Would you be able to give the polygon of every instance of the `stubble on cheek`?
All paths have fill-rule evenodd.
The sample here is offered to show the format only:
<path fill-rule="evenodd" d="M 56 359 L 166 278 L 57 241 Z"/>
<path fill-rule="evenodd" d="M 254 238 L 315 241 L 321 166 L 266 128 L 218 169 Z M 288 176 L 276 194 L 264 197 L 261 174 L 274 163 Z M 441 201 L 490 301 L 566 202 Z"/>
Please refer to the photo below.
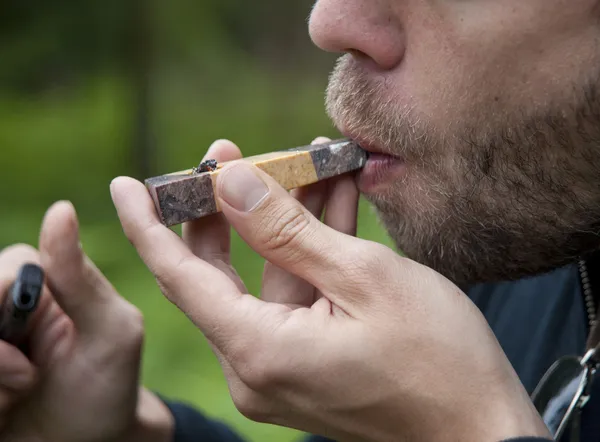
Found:
<path fill-rule="evenodd" d="M 517 41 L 501 42 L 486 55 L 477 44 L 446 46 L 438 59 L 416 60 L 408 50 L 403 87 L 412 87 L 412 97 L 398 94 L 397 76 L 378 77 L 365 70 L 349 56 L 342 57 L 333 72 L 327 94 L 327 111 L 337 126 L 362 135 L 386 153 L 402 156 L 407 162 L 407 175 L 376 195 L 365 195 L 375 207 L 384 225 L 402 252 L 412 258 L 433 268 L 456 282 L 474 282 L 513 279 L 558 267 L 573 260 L 577 255 L 599 245 L 596 232 L 600 223 L 600 152 L 597 147 L 600 139 L 600 102 L 598 94 L 600 55 L 590 55 L 591 65 L 580 62 L 588 48 L 562 62 L 559 55 L 575 51 L 578 38 L 557 42 L 563 49 L 546 54 L 532 45 L 520 52 L 510 46 Z M 416 72 L 423 72 L 419 81 Z"/>

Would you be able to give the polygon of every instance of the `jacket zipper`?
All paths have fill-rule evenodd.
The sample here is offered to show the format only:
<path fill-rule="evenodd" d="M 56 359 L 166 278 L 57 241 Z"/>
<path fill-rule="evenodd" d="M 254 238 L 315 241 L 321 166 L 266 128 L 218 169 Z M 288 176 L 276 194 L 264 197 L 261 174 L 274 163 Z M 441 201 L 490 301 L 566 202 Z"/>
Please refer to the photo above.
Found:
<path fill-rule="evenodd" d="M 587 266 L 586 261 L 582 259 L 578 264 L 581 281 L 583 292 L 585 306 L 587 314 L 588 324 L 591 330 L 596 320 L 596 308 L 593 294 Z"/>

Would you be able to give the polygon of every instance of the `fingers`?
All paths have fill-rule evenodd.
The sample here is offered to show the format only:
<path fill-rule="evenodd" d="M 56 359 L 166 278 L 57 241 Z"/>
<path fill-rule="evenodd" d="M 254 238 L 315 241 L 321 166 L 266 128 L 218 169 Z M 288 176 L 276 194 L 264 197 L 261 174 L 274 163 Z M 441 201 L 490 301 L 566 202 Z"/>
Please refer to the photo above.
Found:
<path fill-rule="evenodd" d="M 120 298 L 113 287 L 83 252 L 80 245 L 78 223 L 74 208 L 69 202 L 58 202 L 49 208 L 43 221 L 40 236 L 40 252 L 41 262 L 46 272 L 47 282 L 57 302 L 65 313 L 71 318 L 80 335 L 94 337 L 115 333 L 114 324 L 120 317 L 125 301 Z"/>
<path fill-rule="evenodd" d="M 345 174 L 340 176 L 332 178 L 326 181 L 327 186 L 326 211 L 324 219 L 325 224 L 334 229 L 340 232 L 348 235 L 355 236 L 357 228 L 357 217 L 360 194 L 352 174 Z M 332 140 L 325 137 L 317 137 L 312 144 L 326 143 Z M 314 216 L 320 217 L 320 213 Z"/>
<path fill-rule="evenodd" d="M 353 175 L 346 174 L 341 176 L 333 178 L 328 181 L 328 194 L 326 210 L 324 218 L 325 224 L 334 229 L 340 232 L 348 235 L 355 236 L 357 231 L 357 217 L 360 194 L 357 187 Z"/>
<path fill-rule="evenodd" d="M 232 225 L 246 242 L 267 260 L 305 280 L 321 290 L 331 282 L 339 279 L 345 268 L 351 265 L 354 260 L 350 251 L 354 251 L 362 245 L 358 240 L 338 232 L 322 224 L 309 211 L 293 198 L 273 179 L 253 165 L 238 162 L 225 167 L 219 176 L 217 186 L 217 196 L 222 204 L 222 210 Z M 346 304 L 347 300 L 340 298 L 339 303 Z"/>
<path fill-rule="evenodd" d="M 196 256 L 210 263 L 219 267 L 226 267 L 221 264 L 229 265 L 230 261 L 230 227 L 225 217 L 221 214 L 217 214 L 212 216 L 206 217 L 193 222 L 185 223 L 182 228 L 183 233 L 182 236 L 185 242 Z M 216 159 L 219 163 L 235 160 L 241 158 L 242 154 L 237 146 L 228 140 L 218 140 L 210 146 L 204 158 Z"/>
<path fill-rule="evenodd" d="M 290 194 L 301 204 L 315 217 L 319 220 L 321 218 L 325 204 L 327 193 L 327 182 L 322 181 L 300 188 L 292 190 Z"/>
<path fill-rule="evenodd" d="M 16 347 L 0 340 L 0 427 L 4 425 L 7 415 L 17 401 L 26 395 L 35 387 L 37 379 L 37 370 L 31 361 Z M 14 246 L 0 253 L 0 273 L 14 277 L 18 269 L 24 262 L 39 264 L 38 254 L 34 249 L 28 246 Z M 7 277 L 3 281 L 10 281 Z"/>
<path fill-rule="evenodd" d="M 321 181 L 314 184 L 292 190 L 291 195 L 311 213 L 316 218 L 320 220 L 324 209 L 327 197 L 328 181 Z M 332 141 L 328 138 L 324 137 L 317 137 L 311 144 L 320 144 Z"/>
<path fill-rule="evenodd" d="M 10 412 L 14 407 L 16 402 L 23 398 L 33 390 L 36 384 L 37 378 L 37 371 L 33 364 L 16 348 L 0 340 L 0 428 L 6 424 L 6 419 L 10 417 Z"/>
<path fill-rule="evenodd" d="M 15 406 L 29 395 L 36 386 L 37 376 L 36 369 L 19 350 L 3 342 L 0 342 L 0 430 L 4 430 L 5 426 L 10 423 L 11 419 L 14 414 Z"/>
<path fill-rule="evenodd" d="M 295 275 L 269 262 L 266 262 L 261 292 L 261 299 L 268 302 L 275 302 L 287 305 L 291 307 L 308 307 L 314 302 L 315 294 L 315 288 L 309 283 Z M 316 219 L 321 219 L 322 214 L 327 196 L 328 183 L 325 181 L 321 181 L 308 186 L 292 190 L 291 195 L 311 213 Z M 330 139 L 323 137 L 319 137 L 312 142 L 312 144 L 327 143 Z"/>
<path fill-rule="evenodd" d="M 197 258 L 178 235 L 160 223 L 153 203 L 144 185 L 131 178 L 122 177 L 114 179 L 111 185 L 111 194 L 125 234 L 136 249 L 141 258 L 155 276 L 168 299 L 180 308 L 204 333 L 208 339 L 219 345 L 219 334 L 233 331 L 239 324 L 238 308 L 237 303 L 242 295 L 235 283 L 225 274 L 210 264 Z M 245 307 L 252 301 L 245 301 Z"/>
<path fill-rule="evenodd" d="M 265 267 L 261 292 L 261 299 L 268 302 L 275 302 L 287 305 L 291 307 L 309 306 L 313 304 L 315 290 L 312 285 L 294 274 L 289 272 L 270 262 L 266 262 Z M 292 191 L 291 194 L 301 204 L 314 216 L 318 219 L 320 219 L 325 203 L 327 187 L 326 182 L 319 182 L 312 185 Z"/>
<path fill-rule="evenodd" d="M 12 393 L 24 393 L 30 390 L 35 385 L 36 377 L 36 370 L 33 364 L 16 348 L 0 340 L 0 396 Z"/>

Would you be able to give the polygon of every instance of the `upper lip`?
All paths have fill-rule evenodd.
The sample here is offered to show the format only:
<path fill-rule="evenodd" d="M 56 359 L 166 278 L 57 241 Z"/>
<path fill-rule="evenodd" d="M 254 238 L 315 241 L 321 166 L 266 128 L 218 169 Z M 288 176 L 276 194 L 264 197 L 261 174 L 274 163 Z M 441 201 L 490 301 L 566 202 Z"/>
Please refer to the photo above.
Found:
<path fill-rule="evenodd" d="M 353 132 L 353 131 L 343 127 L 340 131 L 344 137 L 350 138 L 359 144 L 361 148 L 370 153 L 375 153 L 388 155 L 393 156 L 397 156 L 387 151 L 379 144 L 375 141 L 357 132 Z"/>

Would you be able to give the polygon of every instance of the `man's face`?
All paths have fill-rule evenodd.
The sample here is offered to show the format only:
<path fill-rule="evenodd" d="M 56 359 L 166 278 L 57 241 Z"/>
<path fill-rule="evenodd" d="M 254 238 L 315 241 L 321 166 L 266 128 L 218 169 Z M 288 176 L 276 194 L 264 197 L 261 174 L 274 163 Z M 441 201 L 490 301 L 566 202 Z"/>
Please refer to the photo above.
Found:
<path fill-rule="evenodd" d="M 347 136 L 353 137 L 367 149 L 376 152 L 358 178 L 360 190 L 372 202 L 397 245 L 406 255 L 435 269 L 458 283 L 513 279 L 559 267 L 600 245 L 600 95 L 597 88 L 600 77 L 600 11 L 594 0 L 318 0 L 310 18 L 310 31 L 313 41 L 324 50 L 347 53 L 340 58 L 330 80 L 327 97 L 327 111 L 336 125 Z"/>

